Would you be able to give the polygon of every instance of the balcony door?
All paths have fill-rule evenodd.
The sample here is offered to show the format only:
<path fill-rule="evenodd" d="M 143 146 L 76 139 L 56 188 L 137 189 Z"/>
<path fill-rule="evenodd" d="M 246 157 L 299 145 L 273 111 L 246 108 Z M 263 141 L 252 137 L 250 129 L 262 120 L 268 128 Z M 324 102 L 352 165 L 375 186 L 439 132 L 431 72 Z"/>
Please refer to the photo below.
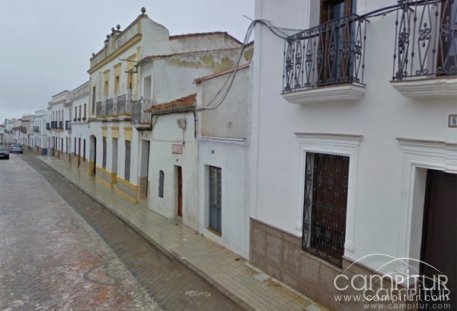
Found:
<path fill-rule="evenodd" d="M 320 85 L 326 85 L 344 83 L 350 83 L 351 71 L 351 43 L 354 24 L 350 18 L 345 18 L 356 12 L 356 0 L 321 0 L 320 20 L 320 24 L 324 26 L 325 30 L 321 32 L 320 45 L 320 49 L 323 55 L 320 58 L 319 73 L 320 71 Z"/>

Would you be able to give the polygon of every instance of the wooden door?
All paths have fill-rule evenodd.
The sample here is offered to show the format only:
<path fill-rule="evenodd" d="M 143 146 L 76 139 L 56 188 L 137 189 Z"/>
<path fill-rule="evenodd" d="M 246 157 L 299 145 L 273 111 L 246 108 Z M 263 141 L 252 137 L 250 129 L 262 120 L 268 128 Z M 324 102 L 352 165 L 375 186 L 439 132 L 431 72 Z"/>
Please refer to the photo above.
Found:
<path fill-rule="evenodd" d="M 325 25 L 325 29 L 320 33 L 319 48 L 322 52 L 319 68 L 320 78 L 320 84 L 324 85 L 342 83 L 348 83 L 350 75 L 350 47 L 352 22 L 348 19 L 342 19 L 356 12 L 356 0 L 321 0 L 320 24 Z M 332 24 L 328 22 L 333 21 Z"/>
<path fill-rule="evenodd" d="M 176 166 L 177 186 L 177 215 L 178 217 L 182 217 L 183 214 L 182 207 L 182 169 L 180 166 Z"/>
<path fill-rule="evenodd" d="M 448 310 L 456 310 L 457 306 L 456 301 L 457 297 L 456 293 L 457 289 L 457 174 L 451 174 L 433 170 L 428 170 L 424 215 L 422 242 L 422 249 L 421 260 L 425 262 L 421 266 L 421 274 L 431 278 L 435 275 L 440 274 L 446 275 L 448 279 L 447 287 L 450 291 L 450 295 L 452 307 Z M 432 302 L 427 302 L 424 298 L 422 309 L 433 309 Z M 429 266 L 435 267 L 439 272 Z M 433 294 L 439 294 L 435 290 Z"/>

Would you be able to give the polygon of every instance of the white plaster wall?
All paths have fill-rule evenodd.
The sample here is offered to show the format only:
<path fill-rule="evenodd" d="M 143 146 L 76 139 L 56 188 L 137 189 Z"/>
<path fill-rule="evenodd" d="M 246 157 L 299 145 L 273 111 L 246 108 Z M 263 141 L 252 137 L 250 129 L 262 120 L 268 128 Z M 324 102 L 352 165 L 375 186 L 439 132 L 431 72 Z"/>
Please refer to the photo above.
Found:
<path fill-rule="evenodd" d="M 149 176 L 149 189 L 148 193 L 149 207 L 153 210 L 166 217 L 171 218 L 175 217 L 177 210 L 177 186 L 175 174 L 175 165 L 182 167 L 183 215 L 183 223 L 198 231 L 198 174 L 197 161 L 198 148 L 197 143 L 194 137 L 194 121 L 192 113 L 179 113 L 159 116 L 154 128 L 151 132 L 143 134 L 143 138 L 150 141 Z M 164 198 L 158 197 L 159 179 L 159 173 L 162 169 L 165 175 L 164 184 Z M 172 144 L 182 144 L 184 140 L 183 154 L 172 154 Z M 176 119 L 186 118 L 187 126 L 185 130 L 178 128 Z"/>
<path fill-rule="evenodd" d="M 141 18 L 141 29 L 143 37 L 142 42 L 142 46 L 141 57 L 153 55 L 160 55 L 167 54 L 171 52 L 169 41 L 169 34 L 168 29 L 161 25 L 155 22 L 148 18 Z"/>
<path fill-rule="evenodd" d="M 355 259 L 371 253 L 384 253 L 396 256 L 409 256 L 408 250 L 397 241 L 403 233 L 399 228 L 408 221 L 403 210 L 401 189 L 403 156 L 396 138 L 400 137 L 457 142 L 457 130 L 446 127 L 448 115 L 457 112 L 457 99 L 425 101 L 410 100 L 398 93 L 391 85 L 395 24 L 395 13 L 387 16 L 372 19 L 368 26 L 367 39 L 365 80 L 367 84 L 366 93 L 361 101 L 349 103 L 344 102 L 295 105 L 284 100 L 282 96 L 283 52 L 284 42 L 264 27 L 256 28 L 255 34 L 253 108 L 253 145 L 256 149 L 251 158 L 252 187 L 251 216 L 297 236 L 301 236 L 302 194 L 301 186 L 303 177 L 300 167 L 302 159 L 299 155 L 298 141 L 294 133 L 299 132 L 358 134 L 362 135 L 357 163 L 350 163 L 357 168 L 357 182 L 355 186 L 354 221 L 354 236 L 354 246 L 352 250 L 346 249 L 345 256 Z M 309 1 L 290 1 L 287 6 L 273 0 L 256 0 L 256 18 L 265 18 L 279 26 L 291 28 L 305 27 L 313 14 L 307 8 Z M 375 9 L 375 1 L 363 1 L 361 10 Z M 376 1 L 377 7 L 389 5 L 395 1 Z"/>
<path fill-rule="evenodd" d="M 196 92 L 194 81 L 197 78 L 212 74 L 227 68 L 223 68 L 224 63 L 234 62 L 239 54 L 239 50 L 225 52 L 213 52 L 197 53 L 193 55 L 186 55 L 155 59 L 151 68 L 145 66 L 143 77 L 149 76 L 152 67 L 152 80 L 153 82 L 152 93 L 154 103 L 164 103 Z M 209 63 L 209 58 L 212 63 Z"/>
<path fill-rule="evenodd" d="M 235 48 L 240 47 L 240 43 L 235 39 L 227 35 L 223 34 L 213 34 L 209 35 L 203 35 L 182 37 L 178 37 L 170 40 L 170 44 L 172 53 L 180 53 L 192 51 L 202 51 L 210 49 L 220 49 Z"/>
<path fill-rule="evenodd" d="M 249 108 L 250 104 L 249 99 L 248 92 L 250 80 L 250 73 L 249 66 L 238 71 L 231 89 L 223 103 L 217 109 L 205 111 L 200 114 L 200 135 L 210 137 L 221 137 L 245 139 L 248 135 L 248 122 Z M 230 78 L 232 73 L 229 73 L 204 81 L 198 86 L 200 99 L 203 106 L 207 106 L 228 78 Z M 215 102 L 210 105 L 214 106 Z"/>
<path fill-rule="evenodd" d="M 232 142 L 212 140 L 199 140 L 199 176 L 200 198 L 200 226 L 199 231 L 205 236 L 248 259 L 249 245 L 249 221 L 247 173 L 248 147 L 245 142 L 238 143 Z M 221 167 L 222 207 L 222 233 L 220 237 L 208 230 L 209 221 L 208 166 Z"/>

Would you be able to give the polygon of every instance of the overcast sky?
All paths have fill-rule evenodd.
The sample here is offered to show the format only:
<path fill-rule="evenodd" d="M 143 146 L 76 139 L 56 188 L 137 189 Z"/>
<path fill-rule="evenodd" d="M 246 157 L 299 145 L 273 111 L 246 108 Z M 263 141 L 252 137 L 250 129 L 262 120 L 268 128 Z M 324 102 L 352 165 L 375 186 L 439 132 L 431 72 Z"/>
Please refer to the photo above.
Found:
<path fill-rule="evenodd" d="M 243 15 L 253 18 L 254 12 L 254 0 L 127 0 L 0 0 L 0 124 L 7 118 L 20 117 L 25 113 L 32 113 L 36 110 L 45 109 L 52 96 L 65 89 L 72 90 L 89 79 L 87 72 L 92 52 L 98 52 L 103 46 L 103 42 L 113 26 L 120 24 L 122 30 L 140 14 L 141 7 L 145 7 L 150 18 L 168 28 L 171 35 L 197 32 L 226 31 L 242 41 L 249 22 Z"/>

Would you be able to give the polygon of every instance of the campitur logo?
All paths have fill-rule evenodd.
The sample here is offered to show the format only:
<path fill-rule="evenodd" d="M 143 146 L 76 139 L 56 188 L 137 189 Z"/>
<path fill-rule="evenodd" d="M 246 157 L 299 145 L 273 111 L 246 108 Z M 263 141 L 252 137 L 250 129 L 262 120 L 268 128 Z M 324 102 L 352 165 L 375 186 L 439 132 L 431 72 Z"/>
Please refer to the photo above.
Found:
<path fill-rule="evenodd" d="M 398 309 L 405 310 L 426 309 L 431 305 L 430 309 L 451 310 L 450 291 L 448 287 L 448 277 L 435 267 L 423 261 L 412 258 L 399 258 L 384 254 L 377 253 L 364 256 L 351 264 L 341 273 L 334 278 L 334 286 L 338 293 L 334 295 L 335 301 L 342 303 L 362 303 L 365 309 Z M 367 262 L 377 264 L 378 268 L 371 273 L 355 273 L 360 270 L 355 265 L 365 266 Z M 419 270 L 428 271 L 420 274 Z"/>

